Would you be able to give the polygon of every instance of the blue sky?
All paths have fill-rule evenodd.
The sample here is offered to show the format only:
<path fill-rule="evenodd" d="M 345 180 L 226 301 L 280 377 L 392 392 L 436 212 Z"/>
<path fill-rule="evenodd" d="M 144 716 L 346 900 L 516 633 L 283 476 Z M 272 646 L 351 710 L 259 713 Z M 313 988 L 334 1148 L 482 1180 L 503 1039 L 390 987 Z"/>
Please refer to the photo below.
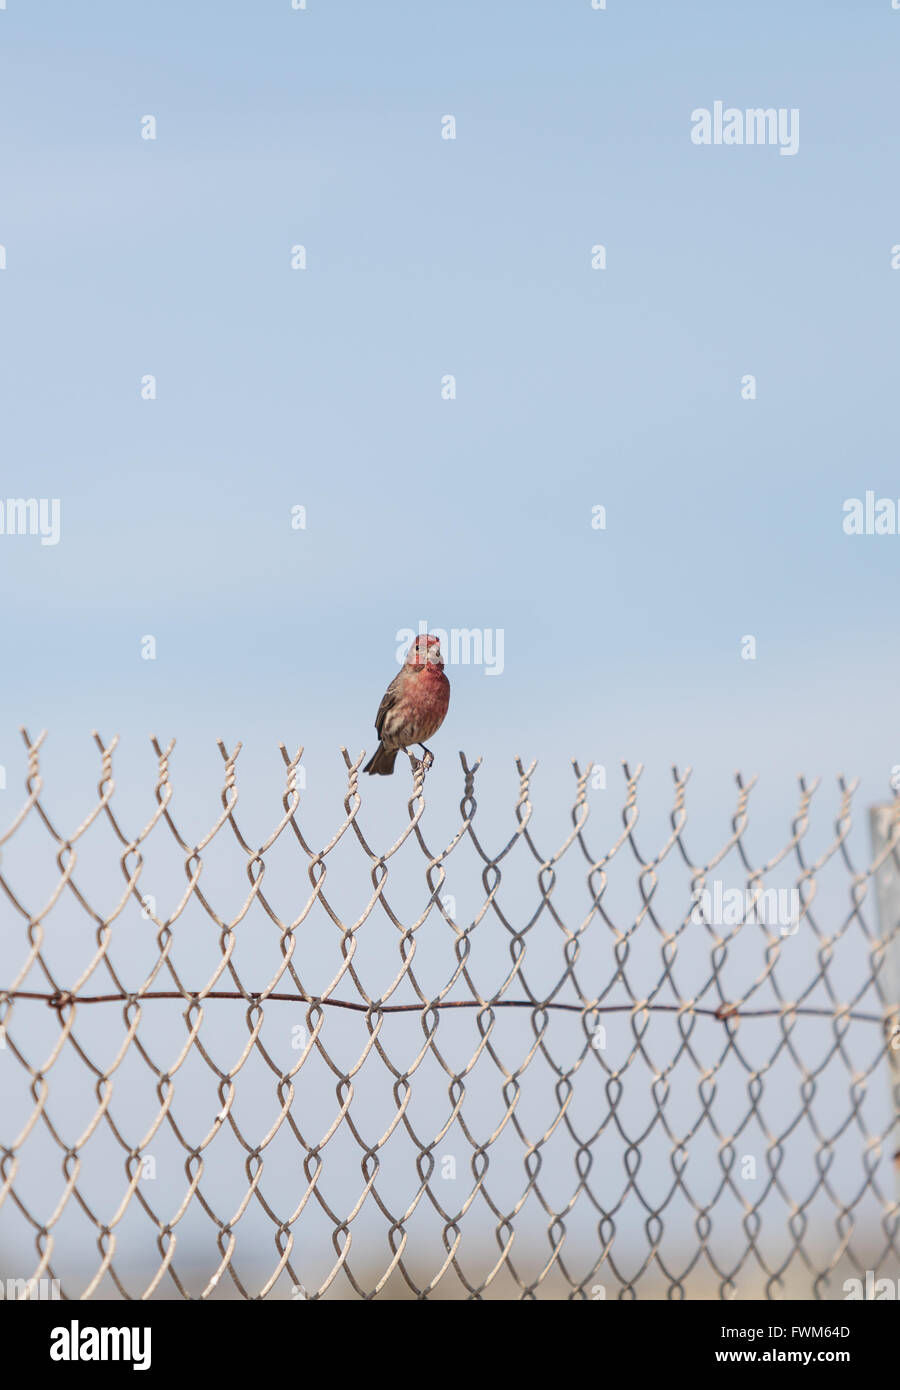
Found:
<path fill-rule="evenodd" d="M 892 76 L 900 19 L 887 5 L 755 5 L 752 19 L 718 3 L 680 6 L 321 4 L 299 13 L 284 5 L 17 7 L 2 14 L 3 238 L 8 260 L 0 285 L 5 494 L 59 496 L 64 520 L 57 548 L 9 537 L 0 546 L 7 649 L 2 695 L 4 740 L 26 719 L 71 741 L 98 725 L 143 738 L 147 732 L 298 739 L 318 750 L 366 745 L 401 627 L 504 628 L 505 672 L 498 680 L 460 666 L 441 750 L 561 758 L 679 760 L 710 767 L 864 772 L 881 792 L 898 753 L 892 726 L 898 661 L 890 630 L 900 537 L 844 537 L 841 504 L 868 489 L 900 497 L 894 417 L 897 191 L 884 166 L 898 99 Z M 698 148 L 690 142 L 690 111 L 719 99 L 734 105 L 800 108 L 800 154 L 783 159 L 774 148 Z M 307 246 L 308 270 L 290 271 L 290 246 Z M 740 399 L 743 373 L 758 376 L 758 400 Z M 158 639 L 156 664 L 139 659 L 145 632 Z M 140 139 L 140 117 L 157 115 L 158 140 Z M 740 660 L 740 638 L 757 636 L 757 662 Z M 591 270 L 590 247 L 607 246 L 608 270 Z M 457 400 L 441 401 L 440 378 L 457 376 Z M 307 507 L 307 531 L 289 529 L 294 504 Z M 140 379 L 157 376 L 157 400 L 140 400 Z M 456 115 L 457 140 L 439 138 L 443 114 Z M 592 505 L 607 507 L 607 531 L 591 530 Z"/>

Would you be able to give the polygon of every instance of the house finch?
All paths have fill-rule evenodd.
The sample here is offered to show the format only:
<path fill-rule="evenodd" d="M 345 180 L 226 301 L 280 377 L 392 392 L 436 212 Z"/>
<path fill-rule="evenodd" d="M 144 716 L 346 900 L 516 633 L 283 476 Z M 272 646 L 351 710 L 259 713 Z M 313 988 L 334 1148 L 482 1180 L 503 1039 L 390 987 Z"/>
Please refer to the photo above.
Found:
<path fill-rule="evenodd" d="M 377 712 L 375 726 L 380 739 L 379 747 L 363 771 L 371 774 L 390 775 L 393 771 L 397 752 L 411 744 L 421 746 L 430 761 L 432 756 L 422 741 L 435 733 L 442 724 L 448 709 L 450 686 L 444 671 L 439 639 L 432 635 L 419 635 L 408 651 L 405 665 L 389 685 Z"/>

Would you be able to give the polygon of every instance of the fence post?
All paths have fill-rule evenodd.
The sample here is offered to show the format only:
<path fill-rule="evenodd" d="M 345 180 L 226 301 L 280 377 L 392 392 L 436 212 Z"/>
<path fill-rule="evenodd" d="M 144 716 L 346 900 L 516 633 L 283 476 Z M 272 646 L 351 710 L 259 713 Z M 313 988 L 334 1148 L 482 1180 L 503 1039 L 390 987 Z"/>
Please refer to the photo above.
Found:
<path fill-rule="evenodd" d="M 881 971 L 884 1000 L 884 1025 L 895 1114 L 900 1122 L 900 932 L 897 927 L 900 922 L 900 799 L 887 804 L 870 807 L 870 829 L 872 844 L 876 897 L 880 934 L 882 938 L 889 939 Z M 892 1147 L 897 1188 L 900 1195 L 900 1136 L 895 1135 L 896 1142 Z M 890 853 L 885 853 L 893 836 L 897 841 Z"/>

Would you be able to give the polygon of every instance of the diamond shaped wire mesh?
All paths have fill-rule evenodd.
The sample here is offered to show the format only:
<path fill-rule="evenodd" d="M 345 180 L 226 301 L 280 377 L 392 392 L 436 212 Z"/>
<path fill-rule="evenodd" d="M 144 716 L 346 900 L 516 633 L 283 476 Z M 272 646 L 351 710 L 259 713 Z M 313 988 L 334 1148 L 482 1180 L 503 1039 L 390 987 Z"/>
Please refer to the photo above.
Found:
<path fill-rule="evenodd" d="M 802 781 L 787 843 L 755 867 L 748 846 L 752 783 L 739 778 L 729 834 L 705 862 L 688 853 L 687 778 L 676 770 L 667 832 L 655 853 L 640 847 L 639 769 L 625 768 L 621 828 L 603 840 L 592 830 L 594 768 L 575 771 L 569 826 L 554 850 L 537 842 L 532 794 L 535 766 L 517 763 L 518 793 L 506 833 L 492 849 L 475 794 L 479 765 L 463 757 L 458 821 L 440 848 L 427 835 L 426 769 L 412 757 L 407 818 L 383 849 L 381 820 L 366 828 L 358 760 L 347 755 L 343 816 L 323 844 L 305 824 L 300 757 L 281 746 L 285 781 L 280 810 L 262 841 L 249 837 L 238 809 L 237 749 L 225 750 L 221 807 L 199 839 L 189 836 L 176 811 L 170 745 L 153 744 L 157 765 L 154 805 L 139 828 L 118 815 L 113 751 L 95 734 L 101 765 L 96 797 L 74 830 L 64 831 L 48 813 L 37 740 L 23 732 L 28 758 L 25 800 L 0 839 L 0 1284 L 7 1296 L 240 1298 L 840 1297 L 841 1279 L 892 1266 L 900 1256 L 893 1160 L 898 1141 L 900 1014 L 884 983 L 900 924 L 866 921 L 870 882 L 900 843 L 900 816 L 873 862 L 858 870 L 849 854 L 854 785 L 842 781 L 832 832 L 816 856 L 807 851 L 815 785 Z M 795 910 L 781 919 L 759 910 L 779 874 Z M 152 859 L 161 841 L 177 863 L 178 881 Z M 229 891 L 215 894 L 214 864 L 230 865 Z M 743 905 L 714 877 L 728 862 Z M 87 846 L 104 829 L 93 864 Z"/>

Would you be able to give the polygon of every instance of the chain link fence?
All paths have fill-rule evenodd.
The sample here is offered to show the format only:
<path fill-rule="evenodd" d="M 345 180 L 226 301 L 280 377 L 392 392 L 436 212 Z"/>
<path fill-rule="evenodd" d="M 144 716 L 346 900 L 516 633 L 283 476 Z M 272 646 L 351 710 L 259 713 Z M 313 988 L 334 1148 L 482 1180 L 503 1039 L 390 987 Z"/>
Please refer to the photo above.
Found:
<path fill-rule="evenodd" d="M 714 817 L 724 832 L 704 861 L 689 852 L 688 773 L 675 770 L 665 832 L 647 849 L 637 771 L 625 767 L 621 803 L 598 768 L 573 766 L 572 800 L 555 847 L 539 842 L 532 791 L 536 766 L 519 763 L 513 812 L 477 809 L 478 763 L 463 757 L 458 817 L 437 801 L 434 776 L 411 757 L 378 801 L 345 749 L 343 812 L 318 836 L 298 753 L 282 748 L 282 803 L 264 836 L 252 836 L 239 809 L 237 755 L 220 744 L 224 786 L 202 834 L 190 834 L 173 790 L 172 747 L 153 742 L 158 775 L 144 814 L 126 825 L 108 746 L 95 734 L 100 763 L 97 795 L 74 830 L 53 819 L 41 770 L 42 741 L 26 734 L 26 797 L 0 839 L 0 1289 L 7 1297 L 360 1298 L 846 1297 L 847 1279 L 900 1275 L 900 1218 L 894 1172 L 900 1105 L 897 914 L 878 923 L 871 883 L 900 861 L 897 803 L 871 863 L 851 859 L 854 785 L 843 781 L 818 853 L 811 821 L 817 785 L 803 782 L 778 851 L 752 861 L 749 782 L 737 779 L 735 806 Z"/>

